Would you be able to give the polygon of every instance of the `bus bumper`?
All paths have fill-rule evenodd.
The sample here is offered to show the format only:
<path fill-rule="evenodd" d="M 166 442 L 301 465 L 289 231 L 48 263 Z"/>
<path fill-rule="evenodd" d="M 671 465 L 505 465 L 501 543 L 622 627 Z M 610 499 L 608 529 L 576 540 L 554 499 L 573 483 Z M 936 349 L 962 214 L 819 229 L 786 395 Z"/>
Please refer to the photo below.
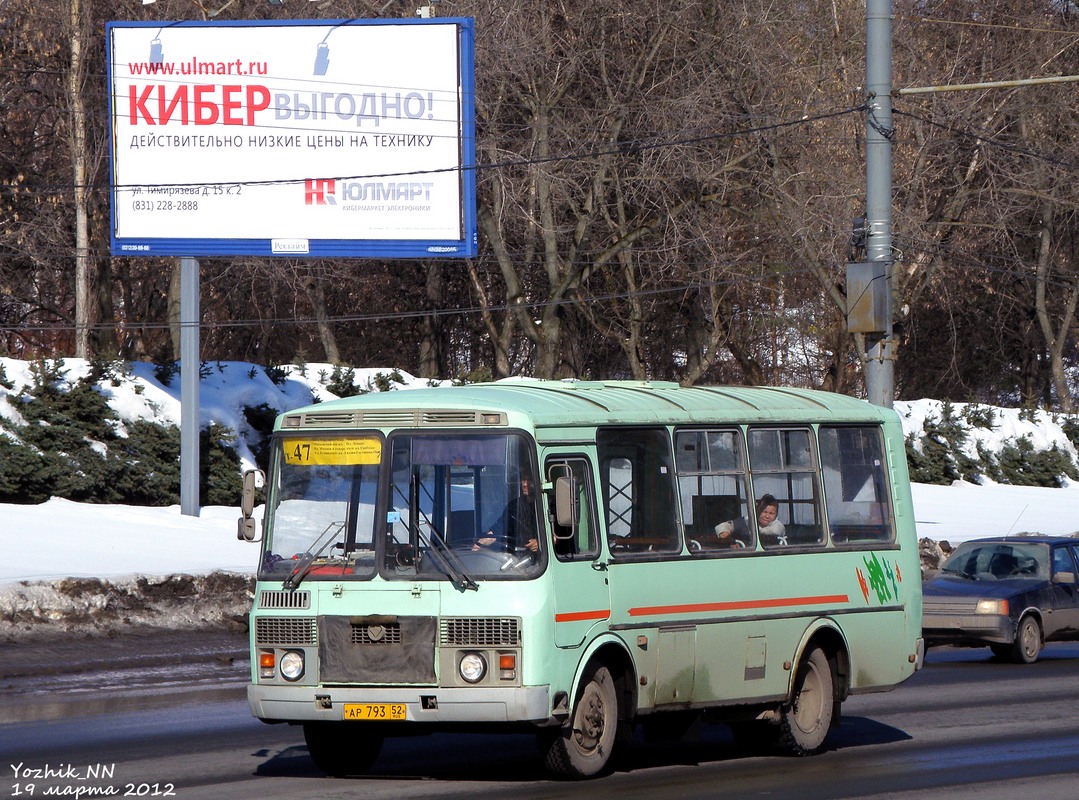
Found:
<path fill-rule="evenodd" d="M 345 704 L 403 704 L 406 708 L 406 722 L 431 723 L 486 723 L 547 722 L 551 719 L 550 690 L 548 686 L 492 688 L 468 687 L 323 688 L 306 686 L 275 686 L 249 685 L 247 692 L 249 705 L 254 716 L 265 721 L 305 722 L 316 721 L 343 721 Z"/>

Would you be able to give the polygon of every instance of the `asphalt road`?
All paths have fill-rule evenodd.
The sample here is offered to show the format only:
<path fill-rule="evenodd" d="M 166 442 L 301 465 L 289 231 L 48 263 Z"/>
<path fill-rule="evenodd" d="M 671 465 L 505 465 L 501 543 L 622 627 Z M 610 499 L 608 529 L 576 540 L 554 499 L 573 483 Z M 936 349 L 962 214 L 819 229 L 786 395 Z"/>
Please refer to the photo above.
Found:
<path fill-rule="evenodd" d="M 986 800 L 1077 800 L 1079 787 L 1079 644 L 1049 646 L 1039 664 L 1020 666 L 995 661 L 986 650 L 932 650 L 927 667 L 894 692 L 851 698 L 844 706 L 843 725 L 830 736 L 828 752 L 806 759 L 739 751 L 723 726 L 703 726 L 678 744 L 648 745 L 636 738 L 617 772 L 600 780 L 578 783 L 550 781 L 541 770 L 532 736 L 440 735 L 388 742 L 373 771 L 365 778 L 340 780 L 323 777 L 310 762 L 299 728 L 264 725 L 250 718 L 242 693 L 242 665 L 221 664 L 217 684 L 191 688 L 168 680 L 134 681 L 94 703 L 86 687 L 44 696 L 17 691 L 4 697 L 5 720 L 21 706 L 20 719 L 0 724 L 0 797 L 70 796 L 123 796 L 271 800 L 301 797 L 382 799 L 468 796 L 472 798 L 619 798 L 789 798 L 825 800 L 840 798 Z M 32 712 L 41 703 L 48 713 Z"/>

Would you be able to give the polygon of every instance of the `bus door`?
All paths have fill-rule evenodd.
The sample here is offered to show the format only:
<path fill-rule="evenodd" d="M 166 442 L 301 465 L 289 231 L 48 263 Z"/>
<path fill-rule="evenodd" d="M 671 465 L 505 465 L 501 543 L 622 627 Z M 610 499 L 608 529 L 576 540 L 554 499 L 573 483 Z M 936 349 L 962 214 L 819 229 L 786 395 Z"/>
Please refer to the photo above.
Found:
<path fill-rule="evenodd" d="M 556 646 L 564 648 L 580 647 L 587 639 L 589 631 L 597 624 L 605 624 L 610 616 L 610 600 L 606 569 L 598 568 L 595 562 L 600 554 L 593 475 L 589 460 L 583 456 L 548 455 L 545 465 L 545 479 L 554 486 L 560 479 L 564 502 L 568 491 L 575 508 L 574 519 L 559 521 L 556 512 L 554 490 L 548 495 L 548 506 L 553 536 L 553 558 L 551 563 L 555 620 L 554 639 Z"/>

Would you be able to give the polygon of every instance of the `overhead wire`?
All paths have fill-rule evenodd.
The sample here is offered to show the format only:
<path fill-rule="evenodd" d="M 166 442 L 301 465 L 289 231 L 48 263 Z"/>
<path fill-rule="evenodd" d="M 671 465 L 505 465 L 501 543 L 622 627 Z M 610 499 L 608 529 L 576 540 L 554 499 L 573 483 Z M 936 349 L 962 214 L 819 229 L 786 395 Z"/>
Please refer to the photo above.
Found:
<path fill-rule="evenodd" d="M 325 179 L 342 180 L 367 180 L 412 177 L 450 172 L 477 172 L 591 160 L 608 156 L 629 155 L 667 148 L 682 147 L 797 127 L 862 112 L 866 106 L 859 105 L 786 120 L 723 131 L 653 141 L 643 140 L 625 142 L 577 153 L 559 154 L 543 157 L 510 158 L 495 162 L 408 171 L 329 175 Z M 223 186 L 267 186 L 302 182 L 305 178 L 274 178 L 262 180 L 203 181 L 187 183 L 154 183 L 153 187 L 168 188 L 181 188 Z M 47 194 L 74 191 L 74 184 L 34 186 L 7 183 L 0 185 L 0 191 L 17 189 L 21 192 Z M 87 184 L 82 187 L 101 192 L 139 188 L 143 188 L 145 184 Z"/>
<path fill-rule="evenodd" d="M 761 283 L 762 275 L 742 273 L 719 279 L 620 292 L 607 292 L 583 296 L 579 293 L 557 300 L 541 300 L 499 303 L 452 308 L 435 308 L 336 315 L 322 317 L 298 316 L 201 321 L 196 325 L 200 331 L 207 331 L 259 326 L 367 323 L 413 319 L 456 317 L 478 315 L 486 312 L 505 313 L 518 309 L 539 310 L 549 306 L 572 306 L 581 303 L 609 303 L 621 300 L 705 291 L 711 289 Z M 920 247 L 916 240 L 908 240 L 907 252 L 946 256 L 950 265 L 1020 279 L 1030 280 L 1030 273 L 1015 265 L 1013 260 L 999 256 L 999 266 L 949 246 L 942 248 L 931 242 Z M 128 319 L 116 322 L 101 322 L 86 326 L 90 331 L 124 329 L 167 330 L 175 324 L 167 322 L 144 322 Z M 59 333 L 75 331 L 78 327 L 71 323 L 0 326 L 0 331 L 35 333 Z M 767 272 L 767 277 L 777 279 L 817 276 L 812 266 L 799 266 Z M 1053 275 L 1047 281 L 1054 288 L 1074 288 L 1075 282 Z M 838 277 L 843 267 L 838 261 L 833 267 Z M 738 265 L 743 271 L 745 265 Z"/>

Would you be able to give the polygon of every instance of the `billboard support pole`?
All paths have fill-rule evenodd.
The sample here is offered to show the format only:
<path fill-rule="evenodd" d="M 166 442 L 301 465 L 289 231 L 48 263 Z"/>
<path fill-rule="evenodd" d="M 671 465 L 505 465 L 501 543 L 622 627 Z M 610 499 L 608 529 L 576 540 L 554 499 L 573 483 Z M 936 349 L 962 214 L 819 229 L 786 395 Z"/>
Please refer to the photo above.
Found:
<path fill-rule="evenodd" d="M 180 502 L 182 515 L 199 517 L 199 436 L 200 432 L 199 401 L 200 360 L 199 355 L 199 323 L 200 319 L 199 264 L 195 258 L 183 257 L 180 261 L 181 292 L 180 305 L 181 437 Z"/>

